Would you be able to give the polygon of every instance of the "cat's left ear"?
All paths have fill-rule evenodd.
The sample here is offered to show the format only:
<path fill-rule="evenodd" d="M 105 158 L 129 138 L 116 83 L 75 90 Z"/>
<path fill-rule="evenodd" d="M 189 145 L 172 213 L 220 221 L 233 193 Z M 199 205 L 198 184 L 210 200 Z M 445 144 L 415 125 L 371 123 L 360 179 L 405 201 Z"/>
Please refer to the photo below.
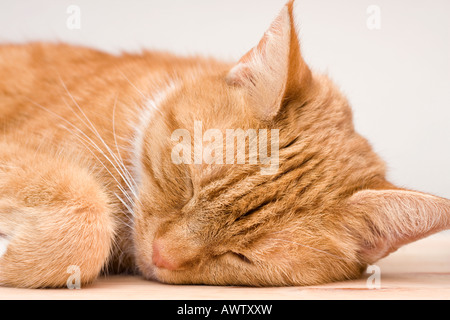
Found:
<path fill-rule="evenodd" d="M 278 114 L 284 102 L 289 99 L 295 99 L 306 92 L 311 82 L 311 72 L 301 55 L 299 42 L 294 21 L 294 1 L 290 0 L 281 11 L 257 46 L 248 52 L 229 73 L 227 77 L 228 84 L 244 87 L 248 90 L 251 104 L 258 118 L 262 120 L 271 120 Z"/>

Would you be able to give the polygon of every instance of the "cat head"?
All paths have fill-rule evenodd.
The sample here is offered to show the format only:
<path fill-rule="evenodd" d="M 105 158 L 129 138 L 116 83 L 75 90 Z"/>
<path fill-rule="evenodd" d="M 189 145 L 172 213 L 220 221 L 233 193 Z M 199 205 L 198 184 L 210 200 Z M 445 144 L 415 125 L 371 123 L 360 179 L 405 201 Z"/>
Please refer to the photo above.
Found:
<path fill-rule="evenodd" d="M 144 275 L 164 282 L 181 284 L 248 285 L 256 286 L 309 285 L 357 277 L 370 264 L 387 255 L 403 245 L 448 227 L 450 216 L 450 201 L 429 195 L 397 188 L 386 180 L 384 163 L 372 150 L 370 144 L 354 130 L 351 110 L 346 99 L 327 77 L 313 73 L 302 57 L 293 14 L 292 0 L 282 10 L 260 42 L 235 65 L 200 60 L 186 67 L 182 82 L 159 103 L 159 111 L 149 123 L 145 132 L 141 163 L 142 175 L 136 209 L 134 241 L 138 266 Z M 265 150 L 276 154 L 271 163 L 251 163 L 253 145 L 263 148 L 259 141 L 276 141 Z M 241 129 L 244 135 L 245 164 L 239 164 L 237 139 L 226 145 L 227 129 Z M 215 161 L 207 161 L 203 154 L 210 154 Z M 268 174 L 262 170 L 270 166 L 275 169 Z M 234 146 L 231 153 L 226 147 Z"/>

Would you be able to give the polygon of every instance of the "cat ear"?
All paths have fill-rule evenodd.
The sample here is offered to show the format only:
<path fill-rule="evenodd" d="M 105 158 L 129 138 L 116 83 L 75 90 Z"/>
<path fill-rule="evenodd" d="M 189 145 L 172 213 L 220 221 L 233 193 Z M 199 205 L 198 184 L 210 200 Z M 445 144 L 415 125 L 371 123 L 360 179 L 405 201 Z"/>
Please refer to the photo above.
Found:
<path fill-rule="evenodd" d="M 301 94 L 307 87 L 311 79 L 311 72 L 301 56 L 299 42 L 294 22 L 294 1 L 291 0 L 280 12 L 257 46 L 248 52 L 229 73 L 227 77 L 228 84 L 244 87 L 248 90 L 251 104 L 257 116 L 263 120 L 270 120 L 277 115 L 285 99 L 292 99 Z"/>
<path fill-rule="evenodd" d="M 357 215 L 365 224 L 361 226 L 354 226 L 356 234 L 361 234 L 360 253 L 365 262 L 371 264 L 393 252 L 402 246 L 430 235 L 450 228 L 450 200 L 418 192 L 403 190 L 364 190 L 352 195 L 346 204 L 346 210 L 350 210 L 353 215 Z"/>

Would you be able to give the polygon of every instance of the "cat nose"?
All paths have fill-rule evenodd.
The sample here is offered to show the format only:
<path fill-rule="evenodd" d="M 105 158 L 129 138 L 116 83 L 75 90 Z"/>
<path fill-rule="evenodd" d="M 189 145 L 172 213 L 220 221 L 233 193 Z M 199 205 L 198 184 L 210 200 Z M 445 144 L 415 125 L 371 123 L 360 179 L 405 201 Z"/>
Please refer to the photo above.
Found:
<path fill-rule="evenodd" d="M 168 257 L 166 252 L 164 252 L 164 246 L 162 242 L 156 239 L 153 243 L 153 251 L 152 260 L 154 265 L 159 268 L 162 268 L 170 270 L 175 270 L 179 269 L 179 267 L 177 263 L 170 257 Z"/>

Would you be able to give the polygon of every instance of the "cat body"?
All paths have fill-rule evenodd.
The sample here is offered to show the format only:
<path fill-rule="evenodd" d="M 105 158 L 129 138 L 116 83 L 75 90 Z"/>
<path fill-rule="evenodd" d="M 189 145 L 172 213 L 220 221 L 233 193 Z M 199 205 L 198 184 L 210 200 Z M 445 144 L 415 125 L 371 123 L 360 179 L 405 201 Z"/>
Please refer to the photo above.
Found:
<path fill-rule="evenodd" d="M 351 110 L 346 99 L 327 77 L 313 73 L 302 58 L 295 28 L 292 1 L 282 10 L 258 45 L 235 64 L 197 57 L 180 57 L 165 53 L 151 52 L 115 56 L 89 49 L 59 44 L 2 45 L 0 52 L 0 285 L 23 287 L 61 287 L 66 285 L 71 266 L 79 267 L 82 284 L 91 283 L 101 273 L 134 272 L 166 283 L 232 285 L 309 285 L 358 277 L 367 266 L 407 243 L 448 228 L 450 201 L 430 195 L 398 188 L 385 179 L 385 164 L 373 151 L 369 143 L 354 130 Z M 269 174 L 261 174 L 262 163 L 225 162 L 228 152 L 219 156 L 208 148 L 215 140 L 196 134 L 196 123 L 201 123 L 203 133 L 214 130 L 223 136 L 231 129 L 247 132 L 277 132 L 277 170 Z M 188 150 L 224 157 L 224 161 L 207 162 L 200 156 L 182 154 L 184 161 L 174 161 L 180 136 L 173 136 L 178 129 L 189 134 Z M 252 139 L 248 133 L 245 159 L 250 160 Z"/>
<path fill-rule="evenodd" d="M 2 103 L 0 107 L 2 188 L 4 224 L 15 224 L 2 228 L 3 239 L 22 238 L 25 248 L 17 249 L 25 252 L 35 245 L 32 255 L 42 256 L 43 270 L 59 270 L 62 280 L 68 275 L 60 272 L 71 265 L 83 266 L 82 261 L 92 259 L 80 251 L 78 259 L 63 259 L 64 266 L 59 266 L 60 260 L 53 258 L 58 250 L 49 239 L 35 239 L 35 231 L 27 229 L 54 225 L 54 217 L 40 212 L 51 209 L 59 201 L 61 206 L 58 210 L 69 212 L 91 211 L 102 216 L 100 220 L 91 225 L 80 215 L 81 222 L 87 228 L 96 228 L 95 223 L 101 223 L 105 229 L 105 238 L 87 234 L 72 235 L 75 241 L 80 241 L 84 236 L 87 243 L 103 246 L 100 261 L 90 277 L 96 277 L 102 268 L 109 272 L 135 270 L 132 252 L 132 206 L 137 193 L 136 158 L 142 143 L 142 122 L 147 123 L 156 112 L 158 99 L 162 99 L 165 91 L 172 89 L 175 82 L 216 66 L 199 58 L 179 58 L 163 53 L 148 53 L 137 55 L 114 56 L 84 48 L 64 45 L 35 43 L 28 45 L 8 45 L 0 47 L 1 71 Z M 27 225 L 26 218 L 13 217 L 19 221 L 9 221 L 12 210 L 31 210 L 24 215 L 32 215 L 37 220 Z M 55 224 L 55 230 L 51 230 L 50 236 L 64 237 L 67 230 Z M 26 258 L 23 262 L 28 261 L 30 270 L 36 269 L 36 258 Z M 78 222 L 69 220 L 60 222 L 68 228 L 73 228 Z M 35 281 L 26 273 L 27 281 Z M 53 181 L 48 187 L 44 180 Z M 2 270 L 5 276 L 9 270 Z M 34 286 L 25 282 L 24 286 Z"/>

